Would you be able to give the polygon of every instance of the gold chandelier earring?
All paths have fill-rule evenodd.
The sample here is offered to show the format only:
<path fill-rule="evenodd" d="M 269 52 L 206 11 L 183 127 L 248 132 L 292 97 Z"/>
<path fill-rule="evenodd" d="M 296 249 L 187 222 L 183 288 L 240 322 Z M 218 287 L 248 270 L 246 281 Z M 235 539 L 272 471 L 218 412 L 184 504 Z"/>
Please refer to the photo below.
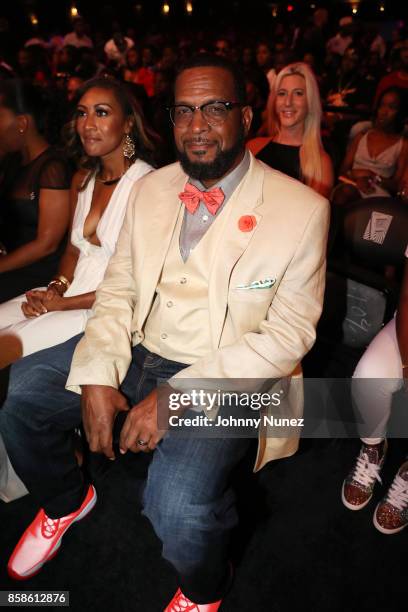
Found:
<path fill-rule="evenodd" d="M 128 159 L 132 159 L 135 155 L 135 147 L 134 142 L 130 135 L 126 134 L 123 145 L 123 153 L 124 157 Z"/>

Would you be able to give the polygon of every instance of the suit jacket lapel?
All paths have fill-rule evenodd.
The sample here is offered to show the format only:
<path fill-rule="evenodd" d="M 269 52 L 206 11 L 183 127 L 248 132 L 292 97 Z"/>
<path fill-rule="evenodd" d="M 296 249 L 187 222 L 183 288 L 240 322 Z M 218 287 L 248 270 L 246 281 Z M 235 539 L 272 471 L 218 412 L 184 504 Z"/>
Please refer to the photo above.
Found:
<path fill-rule="evenodd" d="M 251 155 L 251 164 L 247 174 L 228 204 L 228 215 L 225 222 L 220 241 L 217 247 L 212 263 L 209 281 L 209 308 L 213 349 L 218 348 L 226 313 L 230 278 L 233 268 L 244 252 L 255 235 L 262 216 L 263 203 L 262 198 L 262 189 L 264 174 L 262 166 Z M 253 216 L 256 222 L 254 229 L 250 231 L 243 231 L 239 229 L 239 221 L 241 217 L 246 215 Z"/>
<path fill-rule="evenodd" d="M 162 190 L 159 201 L 156 200 L 154 212 L 150 220 L 150 225 L 148 234 L 145 238 L 147 242 L 146 255 L 143 264 L 143 273 L 140 286 L 140 296 L 139 323 L 142 327 L 149 312 L 156 289 L 174 230 L 177 222 L 179 212 L 182 205 L 177 195 L 182 191 L 186 181 L 186 176 L 180 169 L 175 177 L 171 180 L 166 188 Z"/>

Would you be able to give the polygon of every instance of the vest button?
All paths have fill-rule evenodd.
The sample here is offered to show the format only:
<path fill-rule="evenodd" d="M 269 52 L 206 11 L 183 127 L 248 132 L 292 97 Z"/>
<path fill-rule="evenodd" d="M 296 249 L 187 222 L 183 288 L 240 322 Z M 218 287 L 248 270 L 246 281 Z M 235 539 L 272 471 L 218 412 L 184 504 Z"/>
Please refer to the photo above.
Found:
<path fill-rule="evenodd" d="M 162 333 L 160 337 L 164 340 L 168 338 L 166 337 L 168 337 L 166 333 Z"/>
<path fill-rule="evenodd" d="M 209 217 L 207 216 L 209 215 L 203 215 L 202 220 L 203 222 L 207 222 Z"/>
<path fill-rule="evenodd" d="M 182 277 L 180 280 L 180 283 L 183 284 L 187 283 L 187 279 L 186 277 Z"/>
<path fill-rule="evenodd" d="M 173 303 L 170 299 L 166 304 L 167 307 L 171 308 L 173 305 Z"/>

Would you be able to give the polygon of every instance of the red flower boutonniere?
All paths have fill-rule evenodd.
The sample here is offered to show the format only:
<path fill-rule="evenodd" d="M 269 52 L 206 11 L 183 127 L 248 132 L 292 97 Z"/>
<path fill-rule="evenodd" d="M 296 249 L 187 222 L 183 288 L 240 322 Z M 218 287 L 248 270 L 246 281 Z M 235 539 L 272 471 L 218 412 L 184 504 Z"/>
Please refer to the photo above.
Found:
<path fill-rule="evenodd" d="M 239 229 L 243 232 L 249 232 L 253 230 L 255 228 L 256 224 L 256 220 L 255 216 L 251 215 L 245 215 L 239 218 L 238 225 Z"/>

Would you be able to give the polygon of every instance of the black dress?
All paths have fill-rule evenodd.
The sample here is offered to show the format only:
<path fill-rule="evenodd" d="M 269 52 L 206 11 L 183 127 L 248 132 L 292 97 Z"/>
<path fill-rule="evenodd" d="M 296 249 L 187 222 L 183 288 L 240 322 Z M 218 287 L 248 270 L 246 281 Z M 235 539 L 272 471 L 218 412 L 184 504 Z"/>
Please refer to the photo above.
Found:
<path fill-rule="evenodd" d="M 41 189 L 60 190 L 68 190 L 70 186 L 71 172 L 69 164 L 63 155 L 51 146 L 35 159 L 25 166 L 20 165 L 14 174 L 12 168 L 3 168 L 3 177 L 0 204 L 0 239 L 8 253 L 36 239 L 39 216 L 39 197 Z M 34 287 L 47 285 L 57 271 L 60 258 L 64 250 L 66 240 L 64 238 L 54 252 L 24 267 L 0 274 L 0 303 L 19 295 Z"/>
<path fill-rule="evenodd" d="M 274 169 L 279 171 L 298 180 L 301 180 L 300 156 L 300 146 L 296 146 L 277 143 L 273 141 L 271 141 L 256 154 L 256 158 L 270 166 Z"/>

